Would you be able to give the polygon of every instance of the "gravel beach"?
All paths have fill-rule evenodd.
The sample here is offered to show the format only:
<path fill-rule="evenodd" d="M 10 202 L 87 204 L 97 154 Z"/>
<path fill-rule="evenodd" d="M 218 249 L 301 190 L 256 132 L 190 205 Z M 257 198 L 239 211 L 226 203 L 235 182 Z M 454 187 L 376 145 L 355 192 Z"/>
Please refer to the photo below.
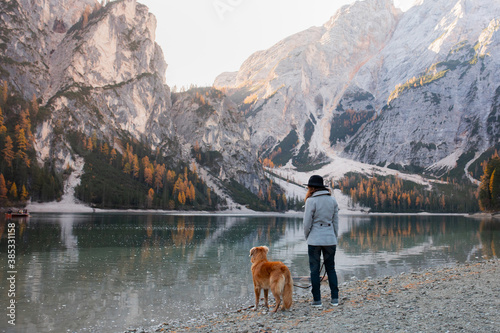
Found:
<path fill-rule="evenodd" d="M 484 261 L 435 268 L 388 277 L 347 282 L 340 286 L 340 306 L 331 306 L 327 297 L 329 293 L 327 285 L 322 285 L 323 307 L 319 309 L 310 307 L 311 295 L 303 292 L 294 293 L 294 303 L 290 311 L 271 313 L 261 307 L 257 312 L 251 308 L 237 310 L 205 318 L 195 319 L 188 322 L 167 323 L 148 329 L 134 329 L 126 332 L 245 332 L 249 333 L 294 332 L 473 332 L 500 332 L 500 264 L 498 258 Z M 271 307 L 275 299 L 270 295 Z"/>

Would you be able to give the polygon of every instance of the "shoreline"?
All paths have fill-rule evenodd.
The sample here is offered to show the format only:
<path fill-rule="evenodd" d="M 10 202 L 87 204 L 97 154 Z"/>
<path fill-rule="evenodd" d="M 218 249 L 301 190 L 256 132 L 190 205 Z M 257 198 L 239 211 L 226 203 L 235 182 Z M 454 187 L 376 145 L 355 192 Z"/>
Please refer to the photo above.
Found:
<path fill-rule="evenodd" d="M 233 310 L 183 322 L 171 322 L 147 328 L 131 328 L 125 333 L 140 332 L 269 332 L 451 332 L 498 332 L 500 321 L 497 315 L 500 296 L 500 262 L 497 258 L 480 261 L 453 265 L 446 265 L 398 275 L 346 282 L 340 285 L 340 306 L 330 306 L 328 297 L 329 289 L 325 284 L 322 285 L 323 307 L 319 309 L 310 307 L 311 295 L 298 296 L 294 290 L 294 302 L 290 311 L 281 311 L 271 313 L 261 307 L 258 311 L 253 311 L 252 307 Z M 275 299 L 270 295 L 270 305 L 271 309 Z"/>
<path fill-rule="evenodd" d="M 31 213 L 126 213 L 141 214 L 145 213 L 161 215 L 198 216 L 214 215 L 215 216 L 293 216 L 302 217 L 304 212 L 298 211 L 274 212 L 264 212 L 251 210 L 245 207 L 238 207 L 230 209 L 217 211 L 195 211 L 191 210 L 187 211 L 144 209 L 108 209 L 94 208 L 81 203 L 70 203 L 62 202 L 38 203 L 28 203 L 25 208 Z M 461 216 L 481 219 L 485 218 L 500 219 L 500 213 L 497 212 L 493 213 L 480 212 L 474 213 L 444 213 L 422 212 L 414 213 L 410 212 L 406 213 L 382 212 L 372 212 L 361 210 L 350 210 L 345 208 L 339 211 L 339 216 L 436 216 Z M 0 212 L 5 212 L 9 209 L 18 210 L 20 207 L 1 207 Z"/>

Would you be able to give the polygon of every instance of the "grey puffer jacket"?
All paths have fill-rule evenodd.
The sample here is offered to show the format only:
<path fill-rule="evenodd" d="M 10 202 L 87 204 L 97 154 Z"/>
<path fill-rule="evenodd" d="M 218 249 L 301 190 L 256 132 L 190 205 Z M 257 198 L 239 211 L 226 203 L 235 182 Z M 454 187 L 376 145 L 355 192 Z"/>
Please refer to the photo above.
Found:
<path fill-rule="evenodd" d="M 306 200 L 304 216 L 303 220 L 304 224 L 304 234 L 308 245 L 322 246 L 337 245 L 338 241 L 338 229 L 339 225 L 338 212 L 338 204 L 334 197 L 326 190 L 321 190 L 316 192 Z"/>

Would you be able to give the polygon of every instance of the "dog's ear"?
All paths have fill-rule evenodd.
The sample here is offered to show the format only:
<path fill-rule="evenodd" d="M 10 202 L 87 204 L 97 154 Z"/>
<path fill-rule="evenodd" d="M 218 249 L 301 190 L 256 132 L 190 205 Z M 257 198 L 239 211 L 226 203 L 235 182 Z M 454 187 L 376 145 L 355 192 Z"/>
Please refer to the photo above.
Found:
<path fill-rule="evenodd" d="M 267 246 L 263 246 L 264 250 L 265 248 L 266 254 L 266 256 L 269 251 L 269 248 Z"/>
<path fill-rule="evenodd" d="M 250 250 L 250 254 L 249 257 L 252 257 L 254 252 L 256 248 L 254 247 Z"/>

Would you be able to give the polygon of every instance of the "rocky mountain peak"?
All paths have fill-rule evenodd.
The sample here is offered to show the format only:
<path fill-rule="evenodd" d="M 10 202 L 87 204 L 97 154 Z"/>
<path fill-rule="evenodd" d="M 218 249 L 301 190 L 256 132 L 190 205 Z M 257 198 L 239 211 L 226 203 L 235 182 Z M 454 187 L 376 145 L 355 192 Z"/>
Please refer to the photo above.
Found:
<path fill-rule="evenodd" d="M 4 51 L 0 65 L 0 80 L 8 82 L 9 88 L 30 101 L 37 100 L 37 105 L 45 111 L 34 131 L 34 149 L 40 166 L 46 162 L 60 171 L 74 166 L 79 158 L 74 137 L 90 138 L 104 143 L 119 153 L 125 153 L 125 142 L 132 142 L 168 160 L 173 165 L 192 165 L 196 161 L 202 177 L 223 188 L 229 184 L 240 193 L 246 191 L 253 193 L 254 200 L 259 192 L 266 192 L 268 185 L 265 180 L 262 167 L 258 162 L 256 151 L 251 142 L 248 124 L 233 102 L 225 97 L 222 92 L 212 89 L 195 94 L 173 94 L 176 102 L 173 107 L 171 91 L 165 83 L 166 65 L 161 48 L 155 42 L 156 19 L 145 6 L 134 0 L 122 0 L 103 3 L 91 0 L 80 1 L 22 0 L 0 2 L 0 20 L 5 29 L 0 29 L 0 42 Z M 198 154 L 193 157 L 192 147 L 199 147 Z"/>
<path fill-rule="evenodd" d="M 81 19 L 86 7 L 94 9 L 96 6 L 100 6 L 100 2 L 93 0 L 18 0 L 18 1 L 26 18 L 29 18 L 28 22 L 34 26 L 36 32 L 40 32 L 39 37 L 43 40 L 42 44 L 43 46 L 42 54 L 48 54 L 55 49 L 64 36 L 62 34 Z"/>
<path fill-rule="evenodd" d="M 498 0 L 421 0 L 405 13 L 395 8 L 391 0 L 372 0 L 358 1 L 342 7 L 325 24 L 302 31 L 278 42 L 269 49 L 256 52 L 245 61 L 237 72 L 220 74 L 212 87 L 172 95 L 165 81 L 166 65 L 161 48 L 155 43 L 156 18 L 136 0 L 121 0 L 102 4 L 93 0 L 8 0 L 0 2 L 0 33 L 1 49 L 0 78 L 28 101 L 35 96 L 45 114 L 34 132 L 34 144 L 39 162 L 49 161 L 60 170 L 76 159 L 68 138 L 74 132 L 87 137 L 94 136 L 120 150 L 117 138 L 140 142 L 155 152 L 169 155 L 190 164 L 196 161 L 221 188 L 235 180 L 239 184 L 232 189 L 238 193 L 240 184 L 260 196 L 274 185 L 267 184 L 259 160 L 268 165 L 285 165 L 303 172 L 324 168 L 341 156 L 367 163 L 419 171 L 428 170 L 437 174 L 460 163 L 470 163 L 499 140 L 500 98 L 500 8 Z"/>
<path fill-rule="evenodd" d="M 256 146 L 271 148 L 293 131 L 297 132 L 300 145 L 309 144 L 310 156 L 322 156 L 329 126 L 328 121 L 347 86 L 362 66 L 378 53 L 388 42 L 398 23 L 401 12 L 394 7 L 392 1 L 380 0 L 369 0 L 342 7 L 324 26 L 311 28 L 282 40 L 267 50 L 254 53 L 242 65 L 237 73 L 226 73 L 216 78 L 214 86 L 226 88 L 238 104 L 242 103 L 249 121 L 252 125 L 252 139 Z M 311 138 L 304 137 L 305 126 L 309 122 L 318 123 Z"/>
<path fill-rule="evenodd" d="M 452 160 L 469 151 L 482 151 L 496 142 L 496 126 L 491 123 L 497 99 L 495 93 L 500 81 L 493 79 L 498 71 L 498 20 L 500 9 L 498 1 L 460 0 L 417 1 L 414 6 L 404 13 L 395 8 L 391 0 L 366 0 L 344 6 L 325 24 L 288 37 L 267 50 L 257 52 L 247 59 L 237 73 L 224 73 L 215 80 L 215 85 L 226 88 L 233 99 L 245 113 L 252 129 L 252 141 L 262 149 L 262 153 L 276 156 L 277 149 L 288 148 L 293 166 L 298 166 L 300 160 L 311 164 L 323 163 L 340 153 L 367 163 L 409 165 L 422 168 Z M 298 141 L 291 146 L 287 141 Z"/>
<path fill-rule="evenodd" d="M 347 151 L 351 156 L 370 163 L 394 164 L 443 169 L 455 167 L 455 162 L 463 154 L 482 151 L 495 144 L 496 139 L 484 130 L 493 126 L 486 121 L 499 83 L 492 75 L 498 72 L 498 57 L 492 56 L 498 53 L 498 20 L 500 9 L 498 2 L 469 0 L 442 1 L 421 1 L 403 15 L 391 40 L 380 53 L 360 69 L 349 89 L 360 94 L 371 94 L 375 99 L 369 103 L 383 115 L 368 126 L 348 145 Z M 352 98 L 343 98 L 343 105 L 359 110 L 364 107 L 352 102 Z"/>
<path fill-rule="evenodd" d="M 87 85 L 94 87 L 103 87 L 127 82 L 141 75 L 150 74 L 158 76 L 163 84 L 165 80 L 166 65 L 161 49 L 155 42 L 156 19 L 148 10 L 146 6 L 138 4 L 135 0 L 126 0 L 110 4 L 105 8 L 98 9 L 90 14 L 88 19 L 80 22 L 73 29 L 68 31 L 67 35 L 50 58 L 49 66 L 51 73 L 51 86 L 46 95 L 51 96 L 63 87 L 75 83 Z"/>

